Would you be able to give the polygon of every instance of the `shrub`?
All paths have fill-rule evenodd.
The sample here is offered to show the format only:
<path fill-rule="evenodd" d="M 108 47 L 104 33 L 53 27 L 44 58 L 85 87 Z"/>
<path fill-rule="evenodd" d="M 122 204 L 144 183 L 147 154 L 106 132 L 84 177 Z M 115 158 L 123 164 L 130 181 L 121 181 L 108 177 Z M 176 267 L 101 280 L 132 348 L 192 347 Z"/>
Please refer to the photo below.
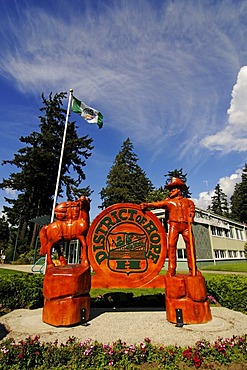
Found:
<path fill-rule="evenodd" d="M 2 309 L 7 308 L 12 310 L 22 308 L 38 308 L 43 306 L 43 275 L 36 275 L 31 273 L 29 274 L 15 274 L 5 275 L 1 276 L 0 285 L 0 300 L 2 307 Z"/>
<path fill-rule="evenodd" d="M 206 286 L 208 295 L 213 296 L 219 304 L 227 308 L 247 314 L 247 276 L 234 275 L 221 275 L 211 278 L 206 279 Z"/>
<path fill-rule="evenodd" d="M 13 309 L 20 308 L 38 308 L 43 306 L 43 275 L 39 274 L 20 274 L 8 275 L 1 276 L 0 284 L 0 301 L 3 308 Z M 247 276 L 233 275 L 220 275 L 212 277 L 206 277 L 206 285 L 208 295 L 213 297 L 221 306 L 245 313 L 247 313 Z M 164 294 L 158 293 L 159 294 L 135 296 L 131 293 L 115 292 L 107 293 L 91 299 L 91 307 L 164 307 L 165 303 L 165 299 Z"/>

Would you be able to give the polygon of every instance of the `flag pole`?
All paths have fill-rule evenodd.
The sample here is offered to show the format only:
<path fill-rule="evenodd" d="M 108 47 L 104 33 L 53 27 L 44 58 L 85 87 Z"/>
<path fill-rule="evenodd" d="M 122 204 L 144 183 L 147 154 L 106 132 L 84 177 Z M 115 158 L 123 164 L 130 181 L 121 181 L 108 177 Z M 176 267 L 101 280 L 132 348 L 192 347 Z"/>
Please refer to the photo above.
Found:
<path fill-rule="evenodd" d="M 69 116 L 71 103 L 72 97 L 73 89 L 70 89 L 70 93 L 69 95 L 67 111 L 65 124 L 63 138 L 61 150 L 59 165 L 57 177 L 56 187 L 54 197 L 52 213 L 51 218 L 51 223 L 54 221 L 55 209 L 58 196 L 58 194 L 60 179 L 61 172 L 63 159 L 64 150 L 66 138 L 66 134 L 67 130 Z"/>
<path fill-rule="evenodd" d="M 191 269 L 192 275 L 192 276 L 196 276 L 196 258 L 194 248 L 193 238 L 192 229 L 192 221 L 190 218 L 188 222 L 189 236 L 190 249 L 191 255 L 191 265 L 192 271 Z"/>

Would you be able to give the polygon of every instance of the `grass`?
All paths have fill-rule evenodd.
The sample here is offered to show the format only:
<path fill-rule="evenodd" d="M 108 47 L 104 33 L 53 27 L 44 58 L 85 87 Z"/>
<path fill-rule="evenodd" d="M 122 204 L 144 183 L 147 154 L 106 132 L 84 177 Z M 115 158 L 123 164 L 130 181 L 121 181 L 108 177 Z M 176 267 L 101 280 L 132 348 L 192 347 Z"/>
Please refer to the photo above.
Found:
<path fill-rule="evenodd" d="M 245 262 L 239 262 L 227 264 L 212 265 L 203 267 L 198 268 L 203 271 L 204 270 L 212 271 L 233 272 L 246 272 L 247 274 L 247 261 Z"/>
<path fill-rule="evenodd" d="M 26 272 L 23 272 L 15 270 L 2 268 L 0 266 L 0 276 L 8 275 L 13 274 L 11 275 L 20 274 L 26 274 Z"/>
<path fill-rule="evenodd" d="M 142 296 L 145 295 L 150 295 L 161 294 L 159 293 L 164 294 L 164 289 L 160 288 L 124 288 L 114 289 L 111 288 L 107 289 L 91 289 L 90 291 L 90 295 L 92 298 L 96 298 L 99 296 L 101 296 L 109 293 L 110 292 L 114 294 L 115 293 L 131 293 L 136 297 Z"/>

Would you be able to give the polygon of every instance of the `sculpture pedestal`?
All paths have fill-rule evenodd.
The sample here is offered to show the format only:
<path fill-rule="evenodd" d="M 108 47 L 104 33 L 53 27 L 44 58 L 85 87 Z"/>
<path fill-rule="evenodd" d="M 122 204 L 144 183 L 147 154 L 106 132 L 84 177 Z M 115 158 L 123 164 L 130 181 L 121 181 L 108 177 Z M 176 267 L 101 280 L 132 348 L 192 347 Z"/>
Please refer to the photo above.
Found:
<path fill-rule="evenodd" d="M 43 317 L 43 322 L 55 326 L 69 326 L 81 323 L 86 321 L 89 319 L 90 311 L 90 296 L 89 294 L 91 286 L 91 276 L 89 267 L 84 267 L 79 264 L 74 265 L 61 266 L 47 269 L 44 279 L 43 290 L 44 298 Z"/>
<path fill-rule="evenodd" d="M 180 323 L 187 324 L 196 324 L 205 323 L 213 319 L 212 318 L 207 295 L 204 277 L 199 273 L 195 276 L 185 275 L 165 276 L 166 294 L 166 313 L 168 322 L 178 323 L 178 311 L 180 318 Z"/>

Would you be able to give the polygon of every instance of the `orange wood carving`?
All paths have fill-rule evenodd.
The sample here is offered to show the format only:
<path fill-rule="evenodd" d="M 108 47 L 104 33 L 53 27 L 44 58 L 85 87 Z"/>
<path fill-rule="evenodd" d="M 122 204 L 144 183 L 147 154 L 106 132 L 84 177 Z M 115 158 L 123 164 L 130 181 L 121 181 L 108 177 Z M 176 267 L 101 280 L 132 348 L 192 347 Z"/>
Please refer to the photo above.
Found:
<path fill-rule="evenodd" d="M 103 211 L 95 218 L 90 227 L 87 236 L 88 254 L 91 266 L 96 275 L 92 277 L 92 287 L 117 288 L 152 287 L 164 287 L 164 277 L 158 275 L 165 262 L 167 250 L 166 235 L 164 228 L 159 220 L 153 213 L 148 211 L 144 215 L 139 205 L 128 203 L 121 203 L 109 207 Z"/>
<path fill-rule="evenodd" d="M 40 232 L 40 241 L 41 245 L 40 254 L 42 255 L 47 254 L 47 269 L 55 267 L 51 257 L 51 251 L 54 246 L 58 250 L 60 265 L 66 265 L 67 263 L 63 255 L 62 254 L 58 244 L 62 240 L 68 240 L 79 239 L 81 246 L 81 264 L 84 266 L 89 266 L 87 255 L 86 235 L 89 227 L 89 216 L 90 202 L 88 198 L 83 195 L 81 198 L 75 201 L 61 202 L 55 209 L 56 221 L 46 226 L 43 226 Z"/>
<path fill-rule="evenodd" d="M 167 320 L 171 322 L 176 323 L 177 322 L 176 311 L 177 309 L 182 310 L 183 324 L 194 324 L 205 323 L 212 320 L 209 304 L 207 297 L 206 287 L 204 278 L 198 270 L 196 276 L 178 274 L 175 276 L 170 276 L 168 273 L 165 277 L 166 291 L 166 312 Z"/>
<path fill-rule="evenodd" d="M 68 326 L 80 323 L 89 319 L 90 311 L 90 297 L 89 293 L 91 288 L 91 275 L 90 268 L 79 264 L 73 265 L 61 266 L 48 269 L 45 274 L 43 288 L 44 301 L 43 314 L 43 321 L 54 326 Z"/>
<path fill-rule="evenodd" d="M 187 187 L 181 179 L 173 177 L 168 185 L 166 185 L 170 192 L 169 197 L 157 202 L 147 203 L 142 203 L 141 207 L 144 212 L 148 208 L 164 208 L 167 213 L 169 226 L 168 241 L 168 273 L 173 277 L 176 273 L 176 249 L 179 235 L 182 235 L 184 240 L 187 254 L 187 260 L 190 274 L 195 276 L 197 270 L 196 266 L 195 243 L 192 228 L 192 224 L 194 220 L 195 208 L 193 201 L 190 199 L 183 197 L 182 193 Z"/>
<path fill-rule="evenodd" d="M 184 324 L 206 323 L 212 319 L 206 292 L 205 280 L 196 267 L 194 240 L 191 227 L 194 215 L 194 207 L 193 202 L 181 196 L 181 190 L 184 185 L 181 180 L 174 178 L 168 186 L 170 190 L 170 198 L 160 202 L 136 204 L 128 203 L 115 204 L 102 211 L 94 220 L 89 228 L 89 199 L 82 196 L 78 201 L 60 203 L 55 210 L 57 220 L 51 224 L 42 228 L 40 233 L 41 249 L 40 254 L 47 254 L 48 268 L 45 273 L 43 290 L 44 296 L 43 321 L 53 326 L 67 326 L 74 325 L 89 319 L 90 311 L 90 288 L 164 288 L 166 295 L 166 314 L 169 322 L 177 323 L 177 309 L 182 313 Z M 51 249 L 58 246 L 58 242 L 63 239 L 70 240 L 78 238 L 81 243 L 81 264 L 69 265 L 58 248 L 60 266 L 55 267 L 51 257 Z M 160 271 L 164 265 L 167 253 L 167 239 L 165 230 L 159 219 L 151 212 L 145 209 L 152 206 L 157 207 L 161 206 L 169 211 L 170 232 L 168 238 L 168 246 L 169 266 L 167 275 L 159 275 Z M 187 250 L 189 271 L 190 275 L 176 275 L 176 256 L 177 238 L 180 232 L 183 236 Z M 91 277 L 91 268 L 94 274 Z"/>
<path fill-rule="evenodd" d="M 44 298 L 43 317 L 43 321 L 54 326 L 68 326 L 80 323 L 89 319 L 90 311 L 90 297 L 89 293 L 91 288 L 91 274 L 87 254 L 86 236 L 89 226 L 89 217 L 90 201 L 84 195 L 77 200 L 60 203 L 55 209 L 56 221 L 42 228 L 40 232 L 40 239 L 41 245 L 40 254 L 47 254 L 47 267 L 44 279 L 43 290 Z M 59 242 L 63 240 L 72 240 L 79 239 L 81 246 L 81 264 L 68 265 L 59 247 Z M 58 266 L 56 268 L 51 256 L 51 251 L 53 247 L 57 249 L 59 256 Z"/>

